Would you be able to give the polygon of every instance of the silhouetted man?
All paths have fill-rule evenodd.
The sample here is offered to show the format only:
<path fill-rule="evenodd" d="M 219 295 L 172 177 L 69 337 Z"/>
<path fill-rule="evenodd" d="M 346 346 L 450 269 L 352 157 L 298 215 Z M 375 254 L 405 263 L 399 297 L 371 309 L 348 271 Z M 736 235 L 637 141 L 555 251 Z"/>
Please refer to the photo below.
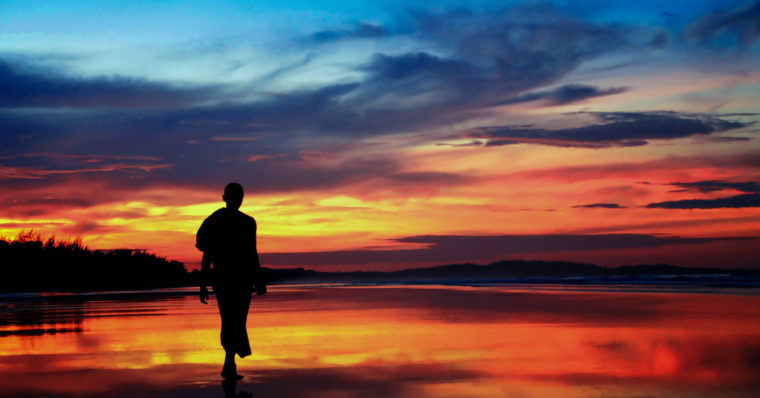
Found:
<path fill-rule="evenodd" d="M 254 219 L 238 210 L 242 202 L 244 194 L 243 187 L 237 183 L 231 183 L 226 186 L 222 197 L 226 204 L 226 208 L 221 208 L 205 219 L 197 233 L 196 247 L 203 252 L 201 274 L 200 301 L 206 305 L 209 295 L 207 287 L 211 283 L 215 292 L 221 317 L 221 343 L 225 351 L 225 359 L 221 377 L 227 379 L 241 379 L 236 370 L 235 353 L 242 358 L 251 354 L 246 327 L 246 323 L 251 297 L 252 289 L 254 285 L 258 296 L 266 293 L 266 286 L 262 276 L 256 245 L 256 223 Z"/>

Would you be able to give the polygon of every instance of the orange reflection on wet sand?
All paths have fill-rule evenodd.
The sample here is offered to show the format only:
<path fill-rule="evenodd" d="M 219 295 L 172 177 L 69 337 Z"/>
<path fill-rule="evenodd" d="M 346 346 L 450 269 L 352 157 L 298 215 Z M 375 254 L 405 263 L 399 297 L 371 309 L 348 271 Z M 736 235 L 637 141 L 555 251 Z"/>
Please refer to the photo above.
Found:
<path fill-rule="evenodd" d="M 760 296 L 737 290 L 668 292 L 663 289 L 548 287 L 498 287 L 412 286 L 366 287 L 273 287 L 269 295 L 254 299 L 248 325 L 254 355 L 239 361 L 239 372 L 247 377 L 237 387 L 256 396 L 315 396 L 324 397 L 379 396 L 422 397 L 565 396 L 723 396 L 750 397 L 760 384 Z M 108 294 L 91 296 L 3 297 L 0 332 L 0 396 L 164 396 L 169 395 L 199 397 L 224 396 L 218 377 L 223 354 L 218 339 L 219 320 L 214 300 L 208 306 L 199 303 L 196 296 L 179 291 Z"/>

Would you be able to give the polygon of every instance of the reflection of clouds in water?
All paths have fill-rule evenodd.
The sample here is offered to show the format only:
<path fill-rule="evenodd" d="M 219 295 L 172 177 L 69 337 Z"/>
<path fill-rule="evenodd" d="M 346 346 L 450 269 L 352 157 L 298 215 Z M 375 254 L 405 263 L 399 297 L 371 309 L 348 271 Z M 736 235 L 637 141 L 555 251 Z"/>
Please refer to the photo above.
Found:
<path fill-rule="evenodd" d="M 0 325 L 12 325 L 23 326 L 77 324 L 77 328 L 35 328 L 38 329 L 48 329 L 52 332 L 80 331 L 83 320 L 89 318 L 164 315 L 171 302 L 185 299 L 188 293 L 175 291 L 159 292 L 102 292 L 79 294 L 50 294 L 8 295 L 0 296 L 0 311 Z"/>
<path fill-rule="evenodd" d="M 473 370 L 462 370 L 452 366 L 437 364 L 403 364 L 399 366 L 370 365 L 346 367 L 307 369 L 272 369 L 258 372 L 252 388 L 255 393 L 265 396 L 308 396 L 318 392 L 328 392 L 332 394 L 345 393 L 360 395 L 365 392 L 369 396 L 400 397 L 414 396 L 414 388 L 430 384 L 462 382 L 473 382 L 485 376 Z"/>
<path fill-rule="evenodd" d="M 9 330 L 0 330 L 0 337 L 13 336 L 11 335 L 22 336 L 39 336 L 48 334 L 71 333 L 80 333 L 84 330 L 80 327 L 76 327 L 68 328 L 28 328 Z"/>
<path fill-rule="evenodd" d="M 729 359 L 710 363 L 709 368 L 703 367 L 704 363 L 690 365 L 675 374 L 652 375 L 645 372 L 638 374 L 620 374 L 612 363 L 605 369 L 589 372 L 533 373 L 533 363 L 524 363 L 524 373 L 500 378 L 486 373 L 446 364 L 373 364 L 345 367 L 258 369 L 241 372 L 247 377 L 235 386 L 235 396 L 278 397 L 421 397 L 427 389 L 446 385 L 497 388 L 518 391 L 524 388 L 541 390 L 543 383 L 559 383 L 565 388 L 595 386 L 599 388 L 620 386 L 625 389 L 644 384 L 677 389 L 699 396 L 710 396 L 709 392 L 728 388 L 742 396 L 749 397 L 760 382 L 755 374 L 758 368 L 747 368 L 741 358 L 718 354 L 718 358 Z M 10 377 L 7 373 L 0 377 L 3 386 L 3 397 L 10 397 L 54 394 L 60 398 L 98 396 L 103 398 L 130 396 L 195 397 L 218 397 L 231 391 L 230 385 L 220 392 L 219 381 L 213 378 L 218 369 L 212 365 L 179 364 L 157 366 L 144 369 L 73 369 L 55 372 L 45 371 L 32 371 Z M 742 343 L 721 347 L 737 354 L 747 347 Z M 691 356 L 677 358 L 687 364 Z M 451 393 L 456 393 L 456 387 L 452 387 Z"/>
<path fill-rule="evenodd" d="M 454 322 L 492 322 L 511 321 L 553 323 L 579 322 L 590 323 L 614 324 L 651 321 L 661 317 L 659 309 L 662 299 L 655 296 L 641 296 L 588 292 L 581 294 L 563 294 L 560 301 L 556 295 L 541 292 L 507 291 L 500 289 L 471 289 L 390 287 L 374 288 L 340 288 L 326 289 L 306 288 L 284 289 L 275 296 L 256 299 L 261 305 L 254 304 L 253 312 L 314 311 L 331 311 L 349 309 L 413 308 L 428 311 L 437 319 Z M 165 293 L 109 293 L 95 296 L 96 301 L 87 301 L 75 296 L 63 296 L 50 300 L 34 302 L 16 303 L 24 310 L 4 312 L 0 318 L 5 324 L 32 325 L 75 323 L 81 325 L 83 319 L 103 317 L 152 316 L 164 316 L 173 302 L 191 299 L 196 295 L 193 291 Z"/>
<path fill-rule="evenodd" d="M 53 301 L 41 300 L 8 302 L 2 305 L 0 313 L 0 325 L 12 325 L 17 327 L 47 325 L 57 325 L 68 324 L 81 325 L 84 314 L 83 302 L 80 298 L 77 302 L 57 303 Z M 57 329 L 55 328 L 36 328 L 39 329 Z"/>
<path fill-rule="evenodd" d="M 595 378 L 599 381 L 603 381 L 605 376 L 609 378 L 618 377 L 617 383 L 633 383 L 645 377 L 655 377 L 665 382 L 675 384 L 713 384 L 743 386 L 760 386 L 760 340 L 757 336 L 704 337 L 683 336 L 679 338 L 670 336 L 657 339 L 638 341 L 614 341 L 590 345 L 592 355 L 601 355 L 611 369 L 630 368 L 630 375 L 597 374 Z"/>
<path fill-rule="evenodd" d="M 256 397 L 305 397 L 312 396 L 329 397 L 333 396 L 392 397 L 414 397 L 419 388 L 440 383 L 475 382 L 485 376 L 474 371 L 458 369 L 452 366 L 437 364 L 404 364 L 400 365 L 375 365 L 305 369 L 259 369 L 241 373 L 247 377 L 233 387 L 237 395 L 249 393 Z M 22 396 L 30 394 L 43 395 L 53 393 L 60 398 L 87 396 L 110 397 L 137 396 L 184 397 L 220 397 L 219 381 L 212 377 L 218 370 L 215 365 L 165 365 L 142 369 L 73 370 L 54 372 L 31 372 L 19 375 L 12 380 L 5 376 L 0 376 L 3 387 L 3 397 Z M 226 385 L 224 393 L 228 393 L 232 386 Z"/>
<path fill-rule="evenodd" d="M 619 325 L 654 321 L 663 317 L 660 309 L 663 299 L 657 296 L 586 292 L 582 294 L 552 294 L 544 292 L 507 291 L 500 288 L 459 289 L 455 288 L 434 288 L 383 287 L 381 288 L 304 289 L 285 292 L 273 299 L 284 301 L 284 305 L 275 307 L 277 311 L 333 311 L 347 309 L 389 309 L 393 308 L 416 309 L 428 312 L 432 319 L 454 322 L 514 322 L 609 324 Z M 260 311 L 268 311 L 265 305 Z"/>
<path fill-rule="evenodd" d="M 236 386 L 234 397 L 246 392 L 255 397 L 325 397 L 524 396 L 588 396 L 589 387 L 600 391 L 600 395 L 625 397 L 660 396 L 674 390 L 700 398 L 725 393 L 750 397 L 760 384 L 760 344 L 756 310 L 760 297 L 723 294 L 686 294 L 600 291 L 582 287 L 514 288 L 495 287 L 483 288 L 434 286 L 416 287 L 274 287 L 269 295 L 255 299 L 248 327 L 254 341 L 254 359 L 241 361 L 240 372 L 247 377 Z M 219 379 L 218 318 L 215 308 L 200 305 L 194 290 L 172 295 L 110 294 L 79 304 L 71 300 L 36 309 L 52 313 L 45 319 L 62 320 L 67 310 L 83 320 L 83 332 L 0 337 L 0 396 L 114 397 L 118 396 L 223 397 Z M 69 324 L 52 322 L 28 328 L 69 328 Z"/>

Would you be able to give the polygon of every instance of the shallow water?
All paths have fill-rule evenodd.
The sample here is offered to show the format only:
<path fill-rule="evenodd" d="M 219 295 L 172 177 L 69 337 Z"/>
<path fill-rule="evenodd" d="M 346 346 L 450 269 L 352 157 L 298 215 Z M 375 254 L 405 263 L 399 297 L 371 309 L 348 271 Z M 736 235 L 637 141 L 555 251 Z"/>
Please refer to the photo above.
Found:
<path fill-rule="evenodd" d="M 107 396 L 188 397 L 254 396 L 263 397 L 752 397 L 760 390 L 760 296 L 748 291 L 699 292 L 685 289 L 675 292 L 657 288 L 645 289 L 554 287 L 460 287 L 456 286 L 316 287 L 274 286 L 266 297 L 255 297 L 247 325 L 254 355 L 238 361 L 239 372 L 247 377 L 236 385 L 222 385 L 219 376 L 223 355 L 218 336 L 219 319 L 215 301 L 205 306 L 185 290 L 77 295 L 0 296 L 0 396 L 71 397 Z"/>

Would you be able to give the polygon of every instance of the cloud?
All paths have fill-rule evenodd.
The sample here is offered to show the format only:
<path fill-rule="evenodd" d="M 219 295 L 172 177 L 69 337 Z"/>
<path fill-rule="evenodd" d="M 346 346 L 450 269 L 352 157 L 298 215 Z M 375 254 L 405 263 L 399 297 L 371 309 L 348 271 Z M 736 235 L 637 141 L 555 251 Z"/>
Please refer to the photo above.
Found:
<path fill-rule="evenodd" d="M 461 147 L 477 147 L 482 146 L 485 144 L 481 141 L 477 140 L 470 140 L 470 142 L 466 143 L 457 144 L 449 143 L 436 143 L 437 146 Z"/>
<path fill-rule="evenodd" d="M 628 45 L 636 46 L 636 33 L 573 19 L 550 8 L 515 7 L 492 13 L 468 11 L 413 13 L 411 25 L 405 32 L 405 40 L 426 43 L 421 50 L 401 53 L 377 53 L 354 69 L 348 68 L 349 78 L 339 79 L 340 83 L 291 89 L 284 93 L 261 94 L 252 103 L 250 90 L 224 90 L 220 87 L 179 88 L 167 84 L 120 77 L 73 78 L 51 69 L 5 63 L 3 84 L 11 88 L 0 101 L 1 106 L 124 108 L 184 108 L 186 119 L 226 120 L 224 116 L 235 118 L 247 117 L 258 123 L 267 123 L 286 134 L 293 132 L 330 135 L 399 133 L 467 119 L 489 103 L 506 100 L 555 82 L 573 70 L 581 63 Z M 321 38 L 380 36 L 385 30 L 381 27 L 363 22 L 352 29 L 322 32 Z M 149 114 L 113 114 L 104 116 L 105 122 L 138 123 L 134 128 L 162 121 Z M 560 102 L 589 95 L 588 87 L 567 86 L 548 96 Z M 363 76 L 355 78 L 358 70 Z"/>
<path fill-rule="evenodd" d="M 627 208 L 627 206 L 621 206 L 620 204 L 614 203 L 592 203 L 594 204 L 578 205 L 573 206 L 573 208 L 603 208 L 614 209 Z"/>
<path fill-rule="evenodd" d="M 582 101 L 591 98 L 621 93 L 627 90 L 625 87 L 614 87 L 605 89 L 601 89 L 597 86 L 573 84 L 564 85 L 552 90 L 527 93 L 516 97 L 497 102 L 495 105 L 504 105 L 540 101 L 545 105 L 563 105 Z"/>
<path fill-rule="evenodd" d="M 544 235 L 487 235 L 483 236 L 447 235 L 420 235 L 391 239 L 394 243 L 425 245 L 425 248 L 403 249 L 365 249 L 316 252 L 262 253 L 262 262 L 268 264 L 294 266 L 325 266 L 371 264 L 400 264 L 433 263 L 441 264 L 488 259 L 495 259 L 525 253 L 553 253 L 560 252 L 616 249 L 649 248 L 673 245 L 696 244 L 722 240 L 743 239 L 741 238 L 707 237 L 697 238 L 640 234 L 598 234 L 590 235 L 576 234 L 548 234 Z"/>
<path fill-rule="evenodd" d="M 471 178 L 460 174 L 443 172 L 408 172 L 404 173 L 399 173 L 386 177 L 391 181 L 395 183 L 408 184 L 428 184 L 457 185 L 468 182 Z"/>
<path fill-rule="evenodd" d="M 354 89 L 357 84 L 345 84 L 275 96 L 258 103 L 158 111 L 106 111 L 96 115 L 80 113 L 63 115 L 53 112 L 42 112 L 32 117 L 21 115 L 0 115 L 19 122 L 17 134 L 3 137 L 10 155 L 0 159 L 0 173 L 7 179 L 33 178 L 47 184 L 59 181 L 65 174 L 105 174 L 101 178 L 119 186 L 141 186 L 158 183 L 185 184 L 202 186 L 222 180 L 234 179 L 245 183 L 254 191 L 316 189 L 393 174 L 397 171 L 392 160 L 378 157 L 340 155 L 332 162 L 316 161 L 300 154 L 306 149 L 313 153 L 328 150 L 341 151 L 340 147 L 296 138 L 317 131 L 331 130 L 333 124 L 340 133 L 344 109 L 337 106 L 336 98 Z M 84 165 L 80 159 L 42 157 L 32 161 L 18 154 L 58 151 L 63 154 L 58 148 L 75 148 L 81 152 L 112 159 L 140 154 L 163 162 L 108 162 Z M 267 157 L 267 162 L 250 162 L 252 153 Z M 271 127 L 276 133 L 262 134 L 262 126 Z M 25 126 L 19 119 L 33 119 L 32 124 Z M 187 145 L 188 140 L 199 142 L 204 145 Z M 219 163 L 223 159 L 232 159 L 231 163 Z M 258 139 L 248 141 L 254 134 Z M 236 137 L 247 138 L 241 142 Z"/>
<path fill-rule="evenodd" d="M 729 10 L 721 10 L 713 12 L 695 21 L 688 26 L 685 31 L 686 37 L 700 42 L 704 44 L 719 45 L 731 45 L 737 42 L 745 48 L 752 44 L 760 35 L 760 1 L 753 4 L 746 5 Z"/>
<path fill-rule="evenodd" d="M 46 169 L 26 167 L 5 167 L 0 164 L 0 180 L 13 179 L 43 179 L 49 176 L 65 175 L 69 174 L 122 172 L 126 173 L 143 172 L 148 172 L 159 169 L 171 168 L 172 164 L 146 164 L 124 163 L 112 163 L 110 164 L 99 165 L 96 167 L 82 167 L 76 168 L 54 169 L 46 168 Z"/>
<path fill-rule="evenodd" d="M 566 166 L 528 170 L 504 175 L 504 179 L 531 180 L 547 180 L 569 182 L 616 178 L 626 178 L 640 181 L 640 177 L 644 172 L 656 175 L 658 172 L 667 171 L 667 173 L 682 172 L 686 173 L 695 168 L 708 168 L 712 170 L 730 171 L 737 175 L 746 175 L 746 173 L 755 173 L 760 166 L 760 152 L 753 150 L 741 153 L 725 155 L 672 156 L 641 162 L 620 162 L 600 164 L 578 164 Z M 649 181 L 639 183 L 649 185 Z"/>
<path fill-rule="evenodd" d="M 494 126 L 480 127 L 470 130 L 466 134 L 469 138 L 488 139 L 488 146 L 508 145 L 518 143 L 531 143 L 544 145 L 597 148 L 635 146 L 646 145 L 649 140 L 682 138 L 698 135 L 708 135 L 748 126 L 750 123 L 736 122 L 715 116 L 704 114 L 686 114 L 674 112 L 597 112 L 589 114 L 597 119 L 598 123 L 579 127 L 552 130 L 539 128 L 520 126 Z"/>
<path fill-rule="evenodd" d="M 406 32 L 406 39 L 427 43 L 424 50 L 401 53 L 379 53 L 349 72 L 363 72 L 360 78 L 341 79 L 341 83 L 292 89 L 288 92 L 263 96 L 250 103 L 248 89 L 241 93 L 242 97 L 226 96 L 220 87 L 183 88 L 126 78 L 73 79 L 50 69 L 6 68 L 7 78 L 22 78 L 15 91 L 6 93 L 6 106 L 46 106 L 117 107 L 127 106 L 184 107 L 183 111 L 160 117 L 146 113 L 104 115 L 101 120 L 107 124 L 129 124 L 131 128 L 163 129 L 172 117 L 188 121 L 203 119 L 211 121 L 231 120 L 231 125 L 217 135 L 240 134 L 242 121 L 268 124 L 284 134 L 303 133 L 345 136 L 404 132 L 466 119 L 488 103 L 510 99 L 555 82 L 583 62 L 628 45 L 636 47 L 636 33 L 610 26 L 602 26 L 570 18 L 550 8 L 515 7 L 492 12 L 459 11 L 438 13 L 413 13 L 411 25 Z M 561 102 L 589 95 L 589 86 L 570 85 L 545 95 Z M 346 31 L 336 31 L 324 37 L 379 35 L 383 28 L 365 23 Z M 191 136 L 194 126 L 185 125 L 182 132 Z M 184 141 L 196 139 L 188 136 Z"/>
<path fill-rule="evenodd" d="M 685 182 L 679 182 L 671 183 L 670 185 L 676 186 L 684 189 L 673 191 L 676 192 L 697 192 L 706 193 L 724 190 L 735 190 L 746 193 L 760 193 L 760 184 L 754 181 L 736 182 L 713 180 L 709 180 L 707 181 Z"/>
<path fill-rule="evenodd" d="M 676 244 L 683 244 L 702 243 L 717 240 L 721 240 L 725 238 L 690 238 L 674 236 L 669 237 L 641 234 L 615 234 L 581 235 L 547 234 L 549 235 L 504 235 L 482 236 L 447 235 L 429 235 L 413 236 L 395 239 L 396 242 L 403 243 L 428 244 L 432 248 L 439 248 L 447 250 L 459 248 L 464 248 L 469 251 L 477 251 L 477 247 L 487 250 L 497 247 L 501 250 L 505 250 L 516 253 L 541 251 L 545 252 L 573 250 L 589 250 L 619 248 L 632 248 L 653 247 Z"/>
<path fill-rule="evenodd" d="M 224 141 L 240 142 L 255 141 L 263 138 L 259 135 L 238 135 L 236 136 L 213 136 L 209 138 L 212 141 L 219 141 L 226 142 Z"/>
<path fill-rule="evenodd" d="M 198 189 L 217 189 L 221 181 L 235 180 L 244 185 L 247 192 L 255 193 L 305 191 L 328 189 L 346 185 L 363 183 L 398 173 L 398 165 L 391 159 L 380 157 L 343 157 L 327 161 L 292 154 L 255 159 L 248 154 L 241 154 L 239 163 L 236 158 L 225 162 L 207 158 L 202 153 L 177 158 L 179 163 L 172 165 L 112 164 L 95 167 L 77 167 L 51 170 L 27 167 L 0 168 L 0 192 L 13 192 L 22 187 L 30 188 L 57 187 L 65 190 L 67 186 L 94 185 L 100 189 L 121 191 L 128 189 L 168 186 L 189 186 Z"/>
<path fill-rule="evenodd" d="M 264 160 L 278 158 L 286 155 L 282 154 L 251 154 L 246 157 L 245 161 L 248 162 L 256 162 Z"/>
<path fill-rule="evenodd" d="M 378 38 L 386 36 L 388 33 L 384 27 L 370 23 L 362 22 L 350 29 L 332 30 L 325 30 L 314 33 L 311 37 L 314 41 L 321 42 L 327 42 L 345 39 L 355 39 Z"/>
<path fill-rule="evenodd" d="M 66 76 L 54 70 L 36 68 L 32 65 L 0 59 L 0 107 L 12 108 L 33 107 L 98 108 L 167 108 L 192 105 L 209 99 L 214 89 L 208 88 L 182 88 L 160 83 L 121 76 L 88 78 Z"/>
<path fill-rule="evenodd" d="M 8 175 L 35 179 L 41 184 L 64 181 L 64 173 L 87 173 L 89 177 L 107 179 L 115 186 L 141 186 L 153 184 L 176 184 L 208 187 L 220 180 L 237 179 L 259 192 L 288 191 L 329 188 L 377 178 L 404 183 L 415 178 L 442 184 L 466 182 L 458 176 L 402 174 L 396 154 L 366 157 L 362 140 L 374 136 L 429 131 L 484 115 L 497 102 L 533 99 L 561 104 L 616 92 L 623 89 L 568 84 L 546 91 L 584 63 L 621 50 L 647 51 L 652 32 L 593 23 L 568 16 L 551 7 L 515 7 L 492 11 L 415 12 L 408 16 L 408 25 L 394 33 L 410 44 L 401 50 L 378 53 L 345 66 L 347 74 L 330 83 L 288 87 L 285 91 L 260 93 L 214 86 L 184 88 L 162 83 L 122 77 L 80 78 L 22 61 L 1 61 L 0 84 L 10 90 L 0 91 L 0 107 L 39 107 L 32 113 L 0 112 L 0 123 L 5 128 L 0 143 L 8 154 L 81 151 L 103 156 L 129 156 L 137 154 L 161 158 L 163 167 L 131 168 L 84 167 L 45 159 L 33 165 L 18 159 L 0 160 Z M 488 146 L 520 142 L 596 147 L 646 144 L 646 133 L 627 138 L 614 137 L 613 128 L 625 127 L 625 121 L 605 121 L 569 132 L 579 137 L 563 140 L 549 130 L 503 126 L 500 132 L 488 127 L 474 132 L 486 138 L 473 138 L 473 146 L 488 139 Z M 387 35 L 386 28 L 369 24 L 361 24 L 347 30 L 324 31 L 323 40 Z M 722 118 L 671 116 L 707 131 L 719 131 Z M 330 153 L 334 158 L 332 164 L 303 156 L 307 152 Z M 93 109 L 98 112 L 61 112 L 55 107 Z M 315 56 L 307 55 L 297 66 L 312 67 Z M 632 123 L 645 124 L 642 114 L 627 114 Z M 284 67 L 281 78 L 295 71 Z"/>
<path fill-rule="evenodd" d="M 760 193 L 752 193 L 750 194 L 744 194 L 714 199 L 691 199 L 651 203 L 645 206 L 648 208 L 680 209 L 704 209 L 727 208 L 743 208 L 760 207 Z"/>
<path fill-rule="evenodd" d="M 68 225 L 62 228 L 61 227 L 61 231 L 70 236 L 80 236 L 86 233 L 106 233 L 114 230 L 115 228 L 111 226 L 102 225 L 92 221 L 81 221 L 72 225 Z"/>
<path fill-rule="evenodd" d="M 743 194 L 727 197 L 708 199 L 690 199 L 650 203 L 645 207 L 650 208 L 685 209 L 741 208 L 760 207 L 760 184 L 753 181 L 735 181 L 713 180 L 704 180 L 706 181 L 684 182 L 677 182 L 668 184 L 681 188 L 671 192 L 690 192 L 709 193 L 718 191 L 731 190 L 742 192 Z"/>
<path fill-rule="evenodd" d="M 8 198 L 0 199 L 0 207 L 6 208 L 17 207 L 34 207 L 39 206 L 46 207 L 50 206 L 59 207 L 87 207 L 92 206 L 94 202 L 85 198 L 75 197 L 64 197 L 49 196 L 45 197 L 15 198 Z"/>
<path fill-rule="evenodd" d="M 412 12 L 411 35 L 433 45 L 433 49 L 395 54 L 377 54 L 361 70 L 367 73 L 359 97 L 369 106 L 377 107 L 395 105 L 399 107 L 420 106 L 422 97 L 426 106 L 434 105 L 438 107 L 456 106 L 460 113 L 463 108 L 483 107 L 503 102 L 532 100 L 531 96 L 538 96 L 559 103 L 567 103 L 597 95 L 614 94 L 622 89 L 597 89 L 591 86 L 569 85 L 547 92 L 522 95 L 527 91 L 555 83 L 582 63 L 622 48 L 634 48 L 643 49 L 651 38 L 644 32 L 582 21 L 563 15 L 553 7 L 520 7 L 482 12 L 461 9 L 445 12 Z"/>
<path fill-rule="evenodd" d="M 715 137 L 711 137 L 710 136 L 709 141 L 714 142 L 724 143 L 731 142 L 739 142 L 750 141 L 754 138 L 749 137 L 729 136 L 717 136 Z"/>
<path fill-rule="evenodd" d="M 460 60 L 448 59 L 430 54 L 426 52 L 416 52 L 397 55 L 374 54 L 372 61 L 361 69 L 371 74 L 368 84 L 377 84 L 385 82 L 395 82 L 398 89 L 403 89 L 406 93 L 418 90 L 429 91 L 436 86 L 447 86 L 457 83 L 455 79 L 466 79 L 474 72 L 469 64 Z"/>

